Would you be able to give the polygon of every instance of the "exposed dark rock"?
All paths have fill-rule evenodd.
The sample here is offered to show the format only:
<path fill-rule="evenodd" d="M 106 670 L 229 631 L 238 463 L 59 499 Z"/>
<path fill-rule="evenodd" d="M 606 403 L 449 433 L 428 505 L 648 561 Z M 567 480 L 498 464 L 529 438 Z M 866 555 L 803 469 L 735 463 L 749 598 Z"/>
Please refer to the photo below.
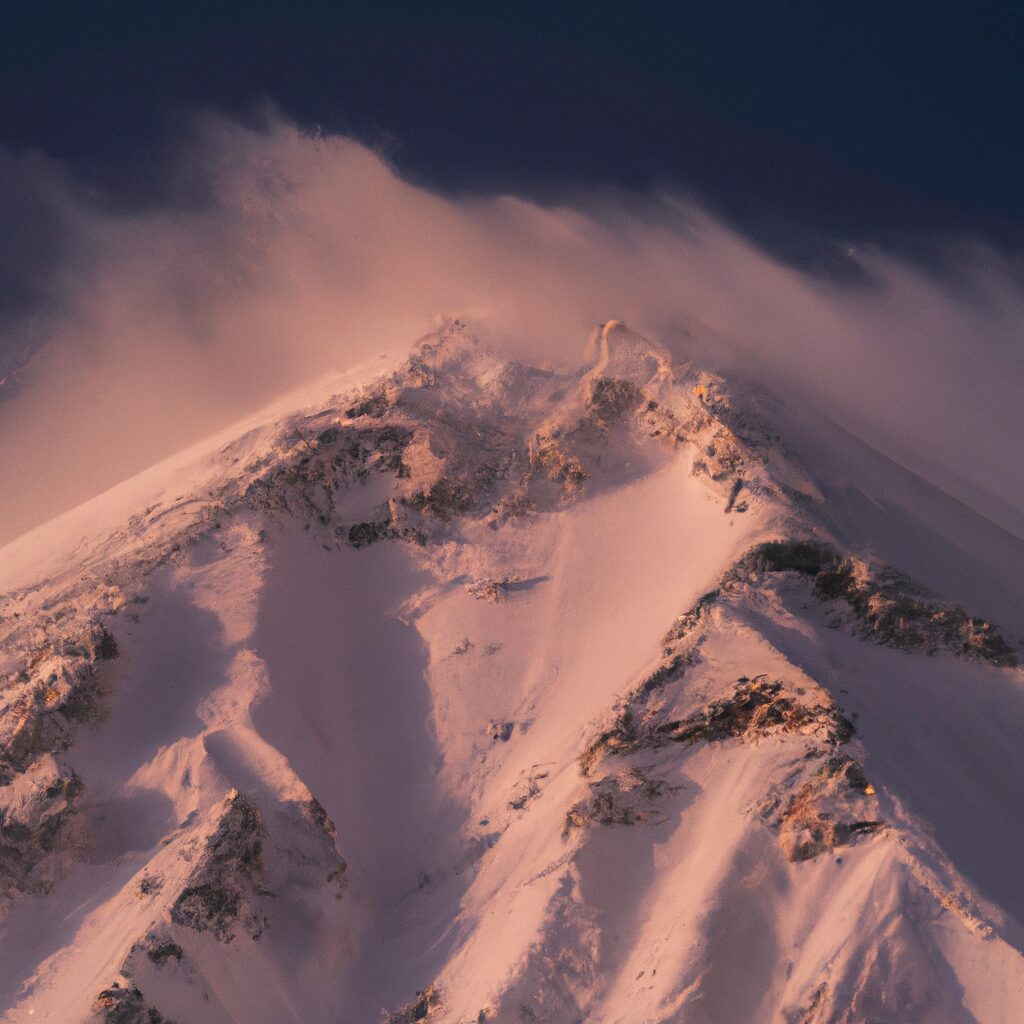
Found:
<path fill-rule="evenodd" d="M 726 514 L 734 511 L 739 512 L 745 512 L 748 508 L 747 504 L 738 500 L 744 485 L 742 478 L 737 478 L 733 483 L 731 488 L 726 506 L 724 510 Z"/>
<path fill-rule="evenodd" d="M 139 892 L 140 896 L 147 896 L 152 895 L 160 891 L 163 886 L 163 879 L 157 876 L 147 874 L 143 876 L 139 883 Z"/>
<path fill-rule="evenodd" d="M 711 702 L 682 720 L 652 716 L 638 722 L 632 708 L 623 708 L 614 727 L 602 733 L 600 751 L 623 756 L 670 742 L 690 745 L 701 742 L 746 741 L 778 734 L 812 736 L 827 749 L 811 748 L 805 765 L 773 793 L 760 807 L 761 816 L 780 832 L 780 844 L 790 861 L 806 860 L 883 828 L 885 824 L 873 815 L 875 790 L 858 763 L 838 750 L 854 736 L 854 726 L 829 699 L 808 700 L 805 695 L 787 691 L 780 681 L 769 682 L 762 677 L 753 680 L 741 679 L 732 694 Z M 592 783 L 590 797 L 573 807 L 567 816 L 566 831 L 592 822 L 629 824 L 657 818 L 654 802 L 664 791 L 664 784 L 653 784 L 634 767 Z M 597 761 L 593 744 L 580 760 L 585 775 Z"/>
<path fill-rule="evenodd" d="M 507 721 L 503 721 L 491 720 L 488 724 L 486 730 L 487 734 L 492 740 L 506 742 L 510 739 L 513 731 L 514 723 Z"/>
<path fill-rule="evenodd" d="M 8 784 L 19 774 L 26 771 L 39 757 L 66 749 L 72 741 L 75 723 L 95 716 L 100 696 L 97 663 L 115 658 L 118 652 L 116 641 L 104 625 L 96 621 L 88 621 L 80 625 L 76 623 L 67 635 L 59 635 L 37 647 L 27 658 L 24 669 L 15 679 L 19 695 L 12 698 L 9 692 L 6 706 L 0 714 L 0 786 Z"/>
<path fill-rule="evenodd" d="M 785 1014 L 785 1024 L 824 1024 L 819 1013 L 828 992 L 828 986 L 823 982 L 813 993 L 807 1003 L 796 1010 L 792 1010 Z"/>
<path fill-rule="evenodd" d="M 770 573 L 794 572 L 811 579 L 815 596 L 825 602 L 843 601 L 853 616 L 857 635 L 887 646 L 906 649 L 945 650 L 959 656 L 985 661 L 999 667 L 1014 667 L 1019 663 L 1016 653 L 990 622 L 967 615 L 959 605 L 935 600 L 922 587 L 890 567 L 872 567 L 856 558 L 842 558 L 831 546 L 813 541 L 774 541 L 758 545 L 747 552 L 723 578 L 723 588 L 740 581 L 758 583 L 758 578 Z"/>
<path fill-rule="evenodd" d="M 358 549 L 388 538 L 390 534 L 390 522 L 385 520 L 379 520 L 354 524 L 348 529 L 347 536 L 348 543 L 353 547 Z"/>
<path fill-rule="evenodd" d="M 704 446 L 700 456 L 693 462 L 694 473 L 707 475 L 711 480 L 718 482 L 732 478 L 743 466 L 743 457 L 735 438 L 727 431 L 719 429 Z"/>
<path fill-rule="evenodd" d="M 593 380 L 587 402 L 587 408 L 594 413 L 601 424 L 606 426 L 622 418 L 624 414 L 638 407 L 645 402 L 643 392 L 631 381 L 601 376 Z"/>
<path fill-rule="evenodd" d="M 316 434 L 316 444 L 300 436 L 288 453 L 277 459 L 251 480 L 240 498 L 225 497 L 231 504 L 238 502 L 263 511 L 289 513 L 335 527 L 342 510 L 338 506 L 338 496 L 376 471 L 401 475 L 403 454 L 413 438 L 413 430 L 402 424 L 363 426 L 334 424 Z"/>
<path fill-rule="evenodd" d="M 312 857 L 325 864 L 329 869 L 325 880 L 335 886 L 335 898 L 341 900 L 347 888 L 347 871 L 348 865 L 339 848 L 336 826 L 318 800 L 311 796 L 309 800 L 299 805 L 299 811 L 304 823 L 309 827 L 309 834 L 303 836 L 293 829 L 292 834 L 293 843 L 306 848 L 296 850 L 296 856 L 303 859 Z"/>
<path fill-rule="evenodd" d="M 378 385 L 367 390 L 358 402 L 346 409 L 345 414 L 347 418 L 352 419 L 364 416 L 372 418 L 380 418 L 387 414 L 391 406 L 384 385 Z"/>
<path fill-rule="evenodd" d="M 641 723 L 648 720 L 648 704 L 653 694 L 671 682 L 680 678 L 688 667 L 696 663 L 709 624 L 711 611 L 719 596 L 718 590 L 703 595 L 689 611 L 678 617 L 672 627 L 662 639 L 662 659 L 656 668 L 645 675 L 637 685 L 621 699 L 615 710 L 612 723 L 597 736 L 580 755 L 579 761 L 582 773 L 587 775 L 604 753 L 624 753 L 634 748 L 641 738 Z"/>
<path fill-rule="evenodd" d="M 403 504 L 417 511 L 443 520 L 447 520 L 470 509 L 472 491 L 465 482 L 445 477 L 441 478 L 425 489 L 417 491 L 403 500 Z"/>
<path fill-rule="evenodd" d="M 784 689 L 782 681 L 768 682 L 760 677 L 752 681 L 740 683 L 731 695 L 711 703 L 684 720 L 659 722 L 649 734 L 651 739 L 664 737 L 674 742 L 692 744 L 701 741 L 715 742 L 731 738 L 747 739 L 779 732 L 809 731 L 813 729 L 831 744 L 843 744 L 853 737 L 854 726 L 833 703 L 809 704 Z"/>
<path fill-rule="evenodd" d="M 530 455 L 531 464 L 535 469 L 543 472 L 550 480 L 561 484 L 565 494 L 573 494 L 579 490 L 589 475 L 578 457 L 563 450 L 557 439 L 549 436 L 538 435 L 531 446 Z"/>
<path fill-rule="evenodd" d="M 679 642 L 691 639 L 706 625 L 709 613 L 719 596 L 719 590 L 713 590 L 704 594 L 689 611 L 678 617 L 673 625 L 662 640 L 663 652 L 666 656 L 672 654 Z"/>
<path fill-rule="evenodd" d="M 671 786 L 664 780 L 651 776 L 643 769 L 634 766 L 589 784 L 589 794 L 585 799 L 577 803 L 567 812 L 563 833 L 564 838 L 574 829 L 596 824 L 605 826 L 649 823 L 656 824 L 666 819 L 656 806 L 659 800 L 679 788 Z"/>
<path fill-rule="evenodd" d="M 231 927 L 241 908 L 242 896 L 238 890 L 228 885 L 207 882 L 185 888 L 173 907 L 173 919 L 176 923 L 188 925 L 198 931 L 211 930 L 224 941 L 228 941 L 233 937 Z"/>
<path fill-rule="evenodd" d="M 253 939 L 258 938 L 266 926 L 266 919 L 255 900 L 266 893 L 262 885 L 263 871 L 263 828 L 262 815 L 254 803 L 234 790 L 225 800 L 225 809 L 216 827 L 207 840 L 201 857 L 171 909 L 171 917 L 175 924 L 186 926 L 198 931 L 211 931 L 220 941 L 229 942 L 235 937 L 235 925 L 238 920 Z"/>
<path fill-rule="evenodd" d="M 885 823 L 877 818 L 865 816 L 877 812 L 874 788 L 868 781 L 860 765 L 848 756 L 834 754 L 822 760 L 814 771 L 792 793 L 776 792 L 761 806 L 760 813 L 780 834 L 780 844 L 788 860 L 796 862 L 812 859 L 823 853 L 851 843 L 859 836 L 875 833 L 885 828 Z"/>
<path fill-rule="evenodd" d="M 147 1005 L 141 991 L 135 986 L 122 985 L 115 981 L 110 987 L 100 992 L 92 1006 L 93 1015 L 92 1020 L 98 1024 L 175 1024 L 165 1017 L 156 1009 Z"/>
<path fill-rule="evenodd" d="M 434 985 L 430 984 L 423 991 L 417 992 L 415 999 L 398 1010 L 382 1016 L 382 1024 L 415 1024 L 415 1022 L 428 1019 L 436 1010 L 440 1009 L 440 994 Z"/>
<path fill-rule="evenodd" d="M 516 585 L 526 582 L 522 576 L 518 575 L 499 578 L 486 577 L 474 580 L 466 586 L 466 592 L 476 599 L 490 601 L 497 603 L 507 598 L 510 592 Z"/>
<path fill-rule="evenodd" d="M 167 961 L 172 959 L 180 962 L 183 956 L 183 949 L 179 944 L 170 939 L 156 936 L 149 936 L 145 944 L 145 951 L 148 958 L 159 967 L 164 965 Z"/>
<path fill-rule="evenodd" d="M 62 874 L 75 850 L 86 845 L 86 825 L 78 813 L 78 800 L 84 788 L 80 778 L 69 768 L 60 764 L 50 755 L 44 755 L 10 784 L 0 788 L 0 903 L 18 892 L 41 894 L 50 891 Z"/>
<path fill-rule="evenodd" d="M 760 544 L 748 550 L 737 562 L 728 575 L 739 577 L 755 573 L 792 571 L 812 577 L 824 572 L 834 570 L 840 562 L 834 548 L 816 541 L 787 541 L 771 541 Z"/>
<path fill-rule="evenodd" d="M 535 504 L 526 493 L 517 492 L 500 497 L 489 518 L 491 526 L 495 528 L 501 523 L 513 519 L 521 518 L 531 514 L 536 510 Z"/>
<path fill-rule="evenodd" d="M 713 742 L 729 739 L 749 740 L 779 732 L 813 732 L 830 744 L 845 743 L 853 736 L 854 727 L 831 701 L 811 703 L 786 690 L 781 681 L 767 682 L 763 676 L 753 680 L 741 680 L 733 693 L 704 707 L 683 719 L 670 719 L 663 714 L 642 714 L 642 705 L 627 703 L 619 709 L 612 725 L 603 731 L 586 749 L 580 758 L 581 771 L 587 775 L 603 753 L 623 755 L 673 742 L 689 745 L 702 741 Z"/>
<path fill-rule="evenodd" d="M 98 628 L 98 635 L 94 641 L 94 656 L 96 660 L 110 660 L 116 658 L 119 654 L 119 649 L 116 641 L 113 635 L 101 624 Z"/>
<path fill-rule="evenodd" d="M 332 836 L 336 835 L 336 827 L 319 801 L 315 797 L 311 797 L 302 807 L 303 815 L 310 824 Z"/>

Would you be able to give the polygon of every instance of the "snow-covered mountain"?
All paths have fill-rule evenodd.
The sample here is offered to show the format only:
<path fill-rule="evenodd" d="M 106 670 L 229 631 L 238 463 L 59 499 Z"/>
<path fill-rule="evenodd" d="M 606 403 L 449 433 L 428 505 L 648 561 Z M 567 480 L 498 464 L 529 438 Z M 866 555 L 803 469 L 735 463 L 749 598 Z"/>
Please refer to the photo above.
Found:
<path fill-rule="evenodd" d="M 499 358 L 451 320 L 397 365 L 382 360 L 321 384 L 137 477 L 0 550 L 0 1010 L 3 1021 L 360 1024 L 364 1022 L 592 1022 L 992 1024 L 1024 1020 L 1024 887 L 1017 861 L 1024 844 L 1024 675 L 1016 659 L 1024 629 L 1024 544 L 816 414 L 683 363 L 615 322 L 595 332 L 585 371 L 559 375 Z"/>

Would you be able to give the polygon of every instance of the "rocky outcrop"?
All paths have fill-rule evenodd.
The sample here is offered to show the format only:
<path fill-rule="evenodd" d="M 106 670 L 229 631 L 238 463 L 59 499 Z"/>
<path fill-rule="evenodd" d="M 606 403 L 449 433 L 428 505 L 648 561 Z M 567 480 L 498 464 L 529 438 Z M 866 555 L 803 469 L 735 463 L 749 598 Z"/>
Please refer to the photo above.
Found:
<path fill-rule="evenodd" d="M 677 789 L 664 780 L 635 765 L 590 784 L 587 797 L 573 805 L 567 813 L 562 837 L 568 836 L 573 829 L 582 829 L 595 824 L 604 826 L 617 825 L 656 824 L 666 820 L 658 805 L 661 799 Z"/>
<path fill-rule="evenodd" d="M 254 939 L 258 939 L 266 927 L 267 919 L 260 907 L 260 897 L 270 894 L 264 887 L 263 818 L 259 809 L 249 798 L 233 790 L 225 799 L 218 823 L 207 839 L 200 857 L 170 911 L 171 920 L 176 924 L 200 931 L 209 931 L 222 942 L 231 942 L 239 927 Z"/>
<path fill-rule="evenodd" d="M 149 934 L 139 946 L 151 962 L 159 968 L 171 961 L 181 962 L 184 954 L 183 948 L 168 935 Z"/>
<path fill-rule="evenodd" d="M 253 467 L 256 471 L 240 496 L 221 495 L 226 504 L 236 503 L 265 512 L 290 514 L 331 529 L 341 539 L 347 539 L 347 532 L 360 524 L 346 524 L 340 498 L 353 487 L 369 479 L 372 473 L 386 473 L 397 477 L 403 475 L 403 455 L 414 439 L 414 429 L 406 423 L 358 425 L 342 422 L 326 423 L 318 430 L 285 439 L 285 446 L 265 468 Z M 355 547 L 391 535 L 391 523 L 375 537 L 360 536 L 358 529 L 352 539 Z M 397 528 L 393 536 L 401 536 Z"/>
<path fill-rule="evenodd" d="M 323 871 L 323 880 L 331 886 L 335 899 L 341 900 L 346 892 L 348 864 L 341 852 L 336 826 L 317 799 L 311 796 L 308 800 L 299 804 L 297 808 L 300 822 L 296 823 L 288 811 L 279 812 L 283 818 L 288 818 L 287 833 L 290 842 L 284 853 L 303 865 L 319 864 Z"/>
<path fill-rule="evenodd" d="M 683 746 L 730 741 L 753 742 L 773 736 L 795 736 L 807 749 L 798 769 L 772 790 L 758 809 L 761 819 L 778 830 L 783 852 L 790 861 L 807 860 L 885 827 L 876 816 L 875 791 L 858 763 L 840 749 L 854 737 L 854 726 L 823 691 L 790 690 L 779 680 L 769 681 L 764 677 L 740 679 L 732 692 L 679 719 L 661 710 L 638 722 L 630 715 L 602 734 L 602 751 L 624 757 L 675 742 Z M 658 800 L 674 789 L 634 765 L 590 783 L 590 796 L 570 809 L 564 831 L 593 822 L 604 824 L 632 824 L 662 820 L 656 809 Z M 592 744 L 582 765 L 589 773 L 598 757 Z"/>
<path fill-rule="evenodd" d="M 868 781 L 860 765 L 849 756 L 833 753 L 818 761 L 812 772 L 795 788 L 791 785 L 773 793 L 760 808 L 762 818 L 779 831 L 780 845 L 788 860 L 796 862 L 812 859 L 820 854 L 851 843 L 856 837 L 877 832 L 886 826 L 877 816 L 877 803 L 874 786 Z"/>
<path fill-rule="evenodd" d="M 742 678 L 732 694 L 709 704 L 682 720 L 668 720 L 657 723 L 645 737 L 637 737 L 641 745 L 668 741 L 687 744 L 722 741 L 731 738 L 745 740 L 772 735 L 778 732 L 798 732 L 804 735 L 815 735 L 831 745 L 845 743 L 853 736 L 854 727 L 830 700 L 806 702 L 803 693 L 788 692 L 781 681 L 768 682 L 763 676 L 752 681 Z"/>
<path fill-rule="evenodd" d="M 99 993 L 94 1001 L 92 1009 L 93 1015 L 91 1019 L 94 1024 L 175 1024 L 155 1008 L 148 1005 L 141 991 L 136 986 L 114 981 L 110 986 Z"/>
<path fill-rule="evenodd" d="M 700 659 L 700 649 L 713 625 L 712 613 L 720 603 L 741 604 L 756 592 L 785 586 L 787 580 L 800 581 L 829 609 L 839 603 L 838 615 L 861 639 L 903 649 L 941 651 L 1007 668 L 1018 664 L 1014 652 L 991 624 L 967 615 L 959 606 L 935 600 L 922 588 L 894 570 L 841 555 L 831 546 L 814 540 L 768 541 L 749 550 L 722 576 L 717 589 L 703 596 L 664 636 L 660 661 L 619 700 L 608 723 L 585 748 L 578 761 L 583 776 L 592 775 L 605 756 L 624 758 L 671 744 L 691 745 L 729 741 L 750 742 L 775 735 L 793 735 L 810 744 L 798 770 L 773 788 L 758 809 L 761 819 L 777 831 L 784 855 L 793 862 L 807 860 L 886 828 L 878 813 L 876 794 L 859 764 L 841 749 L 853 739 L 854 726 L 822 688 L 790 687 L 780 679 L 741 677 L 729 693 L 681 716 L 674 712 L 683 675 Z M 566 831 L 590 822 L 635 823 L 654 819 L 651 807 L 635 803 L 636 787 L 623 789 L 621 771 L 590 782 L 590 796 L 570 809 Z M 647 791 L 652 802 L 661 794 Z M 674 696 L 662 695 L 671 685 Z"/>
<path fill-rule="evenodd" d="M 812 593 L 830 608 L 839 604 L 858 638 L 902 649 L 946 650 L 956 656 L 985 661 L 1000 667 L 1015 667 L 1018 662 L 1015 652 L 990 622 L 967 615 L 960 606 L 932 599 L 922 587 L 888 567 L 873 567 L 854 557 L 842 557 L 832 546 L 816 541 L 770 541 L 753 547 L 722 575 L 717 588 L 701 597 L 693 607 L 678 618 L 663 639 L 660 661 L 618 701 L 610 725 L 600 732 L 581 754 L 580 765 L 586 775 L 604 753 L 626 753 L 673 735 L 684 741 L 698 727 L 697 723 L 673 723 L 651 717 L 651 697 L 661 689 L 680 678 L 699 658 L 715 606 L 724 598 L 742 602 L 746 592 L 770 588 L 790 578 L 810 581 Z M 763 683 L 743 696 L 749 705 L 767 696 Z M 776 702 L 758 713 L 771 716 L 782 707 Z"/>
<path fill-rule="evenodd" d="M 605 753 L 624 753 L 631 749 L 638 739 L 644 723 L 649 720 L 649 706 L 652 696 L 670 683 L 679 680 L 688 668 L 698 661 L 700 648 L 709 628 L 711 611 L 718 597 L 718 590 L 704 595 L 688 612 L 679 616 L 662 640 L 661 658 L 656 667 L 648 672 L 617 702 L 610 724 L 591 741 L 580 755 L 579 762 L 582 773 L 588 774 Z"/>
<path fill-rule="evenodd" d="M 580 458 L 565 449 L 556 436 L 540 433 L 532 440 L 529 453 L 530 463 L 535 472 L 545 475 L 548 480 L 560 485 L 563 495 L 570 496 L 579 492 L 589 475 Z"/>
<path fill-rule="evenodd" d="M 419 1021 L 427 1020 L 437 1011 L 441 1009 L 440 995 L 437 989 L 433 984 L 428 984 L 425 989 L 417 993 L 414 1000 L 395 1011 L 390 1013 L 385 1013 L 381 1019 L 381 1024 L 414 1024 Z"/>
<path fill-rule="evenodd" d="M 9 784 L 17 774 L 28 769 L 40 756 L 65 749 L 72 741 L 75 724 L 95 713 L 98 697 L 97 666 L 118 656 L 117 641 L 102 622 L 92 621 L 80 629 L 54 630 L 53 636 L 37 646 L 25 659 L 24 667 L 4 682 L 0 707 L 0 785 Z"/>
<path fill-rule="evenodd" d="M 831 744 L 844 743 L 853 736 L 853 726 L 830 700 L 821 696 L 812 700 L 803 692 L 790 692 L 779 679 L 770 683 L 764 676 L 750 681 L 743 676 L 732 693 L 708 704 L 684 718 L 674 718 L 665 708 L 640 716 L 635 705 L 631 703 L 620 709 L 611 727 L 603 731 L 581 756 L 581 767 L 587 774 L 603 751 L 622 756 L 672 743 L 688 745 L 734 739 L 749 741 L 781 732 L 798 732 L 804 735 L 816 735 L 824 742 Z"/>
<path fill-rule="evenodd" d="M 287 874 L 297 871 L 306 876 L 309 884 L 325 885 L 334 899 L 342 899 L 347 887 L 347 864 L 340 852 L 335 825 L 316 798 L 276 805 L 270 820 L 271 830 L 261 810 L 252 799 L 234 789 L 225 797 L 212 830 L 203 841 L 194 866 L 169 909 L 171 923 L 201 932 L 209 931 L 220 941 L 231 942 L 241 931 L 257 941 L 270 923 L 262 905 L 274 895 L 268 887 L 267 855 L 271 853 Z"/>
<path fill-rule="evenodd" d="M 522 576 L 514 575 L 499 578 L 485 577 L 473 580 L 465 586 L 466 592 L 475 599 L 498 603 L 506 599 L 515 585 L 524 582 Z"/>
<path fill-rule="evenodd" d="M 627 413 L 635 410 L 646 403 L 647 399 L 639 387 L 632 381 L 603 376 L 599 376 L 591 380 L 590 392 L 586 401 L 586 407 L 597 423 L 606 428 L 623 417 Z"/>
<path fill-rule="evenodd" d="M 6 900 L 18 892 L 41 894 L 48 892 L 60 878 L 74 853 L 86 848 L 87 828 L 77 809 L 83 786 L 77 775 L 50 755 L 44 755 L 9 785 L 0 789 L 0 909 Z"/>
<path fill-rule="evenodd" d="M 740 677 L 726 693 L 680 715 L 679 708 L 685 705 L 684 676 L 700 659 L 700 649 L 716 625 L 715 608 L 724 601 L 744 601 L 748 587 L 763 585 L 765 574 L 791 572 L 817 575 L 838 560 L 825 563 L 819 547 L 762 545 L 748 553 L 722 577 L 719 588 L 704 595 L 689 611 L 679 617 L 662 640 L 661 659 L 618 702 L 608 723 L 585 748 L 579 759 L 581 775 L 595 775 L 602 760 L 610 756 L 633 761 L 629 766 L 591 781 L 589 797 L 571 808 L 565 832 L 592 822 L 631 824 L 658 820 L 657 800 L 671 789 L 660 783 L 645 787 L 643 770 L 636 765 L 636 755 L 674 745 L 686 748 L 702 743 L 757 742 L 773 737 L 791 738 L 805 749 L 798 768 L 769 793 L 758 809 L 761 819 L 779 832 L 780 844 L 788 860 L 806 860 L 885 827 L 878 815 L 875 791 L 858 764 L 842 750 L 854 737 L 855 727 L 825 690 L 810 681 L 798 687 L 766 676 Z"/>
<path fill-rule="evenodd" d="M 491 719 L 486 726 L 486 735 L 493 741 L 508 742 L 512 735 L 514 722 L 497 720 Z"/>
<path fill-rule="evenodd" d="M 858 637 L 891 647 L 932 652 L 944 650 L 961 657 L 989 662 L 997 667 L 1015 667 L 1018 663 L 1017 655 L 991 622 L 968 615 L 959 605 L 934 599 L 923 587 L 891 567 L 870 564 L 853 556 L 843 557 L 831 546 L 814 541 L 793 540 L 762 543 L 745 554 L 723 579 L 723 588 L 743 584 L 763 586 L 777 574 L 792 574 L 809 580 L 815 597 L 831 605 L 839 604 L 849 615 Z"/>
<path fill-rule="evenodd" d="M 25 657 L 23 668 L 7 678 L 0 692 L 0 918 L 10 900 L 19 893 L 38 894 L 49 892 L 87 843 L 87 825 L 77 812 L 84 782 L 55 756 L 72 744 L 78 726 L 98 714 L 102 685 L 99 667 L 119 655 L 116 640 L 103 624 L 92 620 L 80 625 L 73 614 L 52 624 L 53 632 Z"/>

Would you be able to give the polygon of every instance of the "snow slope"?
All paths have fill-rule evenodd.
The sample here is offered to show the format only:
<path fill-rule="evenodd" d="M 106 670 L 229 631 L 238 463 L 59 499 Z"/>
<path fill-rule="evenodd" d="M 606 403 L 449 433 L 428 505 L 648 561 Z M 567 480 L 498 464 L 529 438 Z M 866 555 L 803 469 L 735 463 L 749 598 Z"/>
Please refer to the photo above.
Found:
<path fill-rule="evenodd" d="M 585 370 L 564 376 L 508 362 L 482 348 L 462 325 L 447 321 L 403 362 L 388 357 L 319 384 L 0 549 L 0 1013 L 4 1022 L 464 1022 L 1018 1022 L 1024 1014 L 1024 890 L 1012 854 L 1024 840 L 1015 810 L 1024 775 L 1022 673 L 1018 665 L 1024 545 L 820 418 L 682 363 L 614 321 L 594 333 Z"/>

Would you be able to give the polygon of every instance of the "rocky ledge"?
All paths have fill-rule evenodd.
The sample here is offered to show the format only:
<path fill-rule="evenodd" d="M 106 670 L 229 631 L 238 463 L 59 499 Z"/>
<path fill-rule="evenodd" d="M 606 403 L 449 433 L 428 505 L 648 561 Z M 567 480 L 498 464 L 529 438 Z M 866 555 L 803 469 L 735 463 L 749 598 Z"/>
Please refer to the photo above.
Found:
<path fill-rule="evenodd" d="M 663 708 L 639 722 L 621 712 L 615 724 L 588 747 L 580 766 L 588 773 L 594 769 L 601 752 L 625 758 L 672 743 L 684 748 L 703 743 L 756 742 L 773 737 L 792 737 L 803 749 L 795 770 L 773 788 L 756 810 L 761 820 L 778 831 L 782 851 L 790 861 L 808 860 L 885 827 L 877 815 L 876 792 L 858 762 L 840 749 L 853 740 L 855 728 L 823 690 L 789 689 L 779 680 L 769 681 L 763 676 L 751 680 L 742 676 L 729 694 L 711 701 L 684 718 L 673 718 Z M 589 783 L 589 796 L 569 810 L 563 835 L 589 824 L 656 824 L 666 819 L 658 808 L 662 799 L 679 789 L 633 764 Z"/>
<path fill-rule="evenodd" d="M 1016 667 L 1019 661 L 1015 652 L 991 622 L 967 614 L 959 605 L 938 600 L 923 587 L 890 566 L 871 564 L 857 557 L 840 555 L 832 546 L 809 539 L 765 542 L 748 551 L 722 579 L 723 589 L 744 584 L 763 587 L 780 574 L 790 574 L 809 580 L 814 597 L 834 607 L 837 603 L 847 612 L 857 636 L 886 646 L 932 653 L 944 650 L 961 657 L 987 662 L 998 667 Z"/>

